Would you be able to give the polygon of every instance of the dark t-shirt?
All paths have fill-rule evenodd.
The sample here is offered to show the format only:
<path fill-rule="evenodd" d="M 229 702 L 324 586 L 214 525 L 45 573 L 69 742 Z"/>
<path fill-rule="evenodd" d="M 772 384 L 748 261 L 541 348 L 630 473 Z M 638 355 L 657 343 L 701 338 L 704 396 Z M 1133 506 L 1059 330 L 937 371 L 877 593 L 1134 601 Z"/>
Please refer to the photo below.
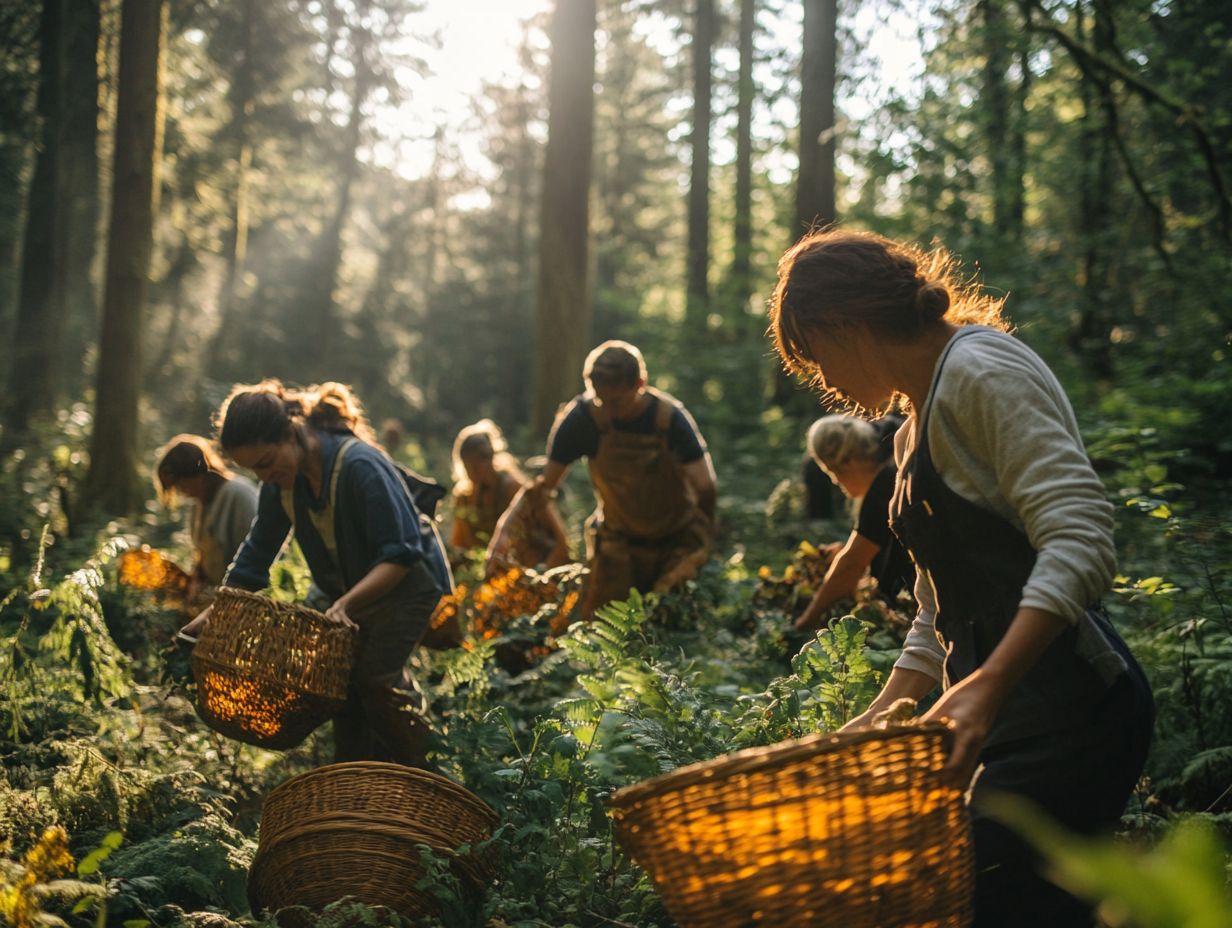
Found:
<path fill-rule="evenodd" d="M 879 546 L 880 550 L 869 568 L 883 594 L 888 598 L 894 598 L 901 589 L 913 589 L 915 569 L 910 557 L 889 527 L 889 507 L 894 492 L 896 471 L 892 465 L 887 465 L 878 472 L 861 503 L 855 527 L 856 532 Z"/>
<path fill-rule="evenodd" d="M 586 406 L 586 397 L 578 396 L 571 401 L 563 416 L 559 416 L 548 441 L 548 455 L 551 460 L 568 466 L 582 457 L 592 457 L 598 452 L 599 430 Z M 688 464 L 703 457 L 706 451 L 705 444 L 691 416 L 681 406 L 676 406 L 669 425 L 667 440 L 669 449 L 676 455 L 681 464 Z M 626 421 L 612 419 L 612 426 L 615 430 L 636 434 L 654 434 L 659 398 L 652 396 L 645 410 L 634 419 Z"/>

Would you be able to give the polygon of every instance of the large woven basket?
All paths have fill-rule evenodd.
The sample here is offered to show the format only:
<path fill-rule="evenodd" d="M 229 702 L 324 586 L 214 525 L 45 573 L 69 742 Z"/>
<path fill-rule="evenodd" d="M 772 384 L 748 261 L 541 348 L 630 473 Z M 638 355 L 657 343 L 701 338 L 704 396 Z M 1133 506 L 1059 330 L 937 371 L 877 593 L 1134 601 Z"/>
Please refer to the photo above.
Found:
<path fill-rule="evenodd" d="M 197 687 L 197 713 L 212 728 L 230 738 L 272 749 L 287 749 L 298 745 L 319 725 L 336 715 L 346 700 L 355 643 L 354 630 L 332 622 L 314 610 L 225 586 L 217 592 L 210 621 L 193 649 L 192 665 Z"/>
<path fill-rule="evenodd" d="M 933 723 L 810 737 L 765 748 L 745 750 L 622 789 L 613 796 L 610 804 L 621 845 L 651 876 L 670 914 L 684 928 L 733 928 L 761 925 L 831 928 L 962 928 L 970 924 L 973 867 L 969 828 L 962 792 L 941 782 L 946 727 Z"/>
<path fill-rule="evenodd" d="M 387 907 L 409 918 L 434 914 L 434 898 L 415 887 L 425 874 L 416 846 L 427 845 L 441 856 L 450 857 L 458 875 L 473 885 L 481 884 L 489 875 L 484 859 L 475 853 L 456 854 L 461 845 L 472 846 L 490 837 L 498 816 L 473 794 L 444 777 L 420 770 L 378 762 L 355 762 L 326 766 L 289 780 L 272 791 L 264 800 L 258 850 L 249 877 L 249 900 L 254 913 L 300 905 L 315 910 L 348 896 L 370 905 Z M 279 921 L 297 922 L 283 915 Z"/>

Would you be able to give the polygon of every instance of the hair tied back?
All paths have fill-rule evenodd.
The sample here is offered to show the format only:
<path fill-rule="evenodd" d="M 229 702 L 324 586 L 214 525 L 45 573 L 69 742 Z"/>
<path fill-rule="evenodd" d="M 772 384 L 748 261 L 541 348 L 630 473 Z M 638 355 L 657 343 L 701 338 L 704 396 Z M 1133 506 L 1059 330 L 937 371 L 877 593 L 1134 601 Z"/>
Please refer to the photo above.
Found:
<path fill-rule="evenodd" d="M 950 295 L 946 286 L 941 282 L 924 279 L 920 281 L 914 297 L 914 307 L 922 322 L 928 323 L 942 319 L 945 315 L 950 306 Z"/>

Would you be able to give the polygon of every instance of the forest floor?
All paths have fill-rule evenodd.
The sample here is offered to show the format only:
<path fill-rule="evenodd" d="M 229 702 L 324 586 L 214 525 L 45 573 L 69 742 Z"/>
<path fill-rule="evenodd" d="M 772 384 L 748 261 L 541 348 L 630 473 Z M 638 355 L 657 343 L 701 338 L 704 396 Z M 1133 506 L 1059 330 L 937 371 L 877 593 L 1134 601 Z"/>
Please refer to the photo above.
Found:
<path fill-rule="evenodd" d="M 755 449 L 730 448 L 719 555 L 682 591 L 614 606 L 596 624 L 564 630 L 558 616 L 577 578 L 508 577 L 494 607 L 470 565 L 460 572 L 460 614 L 473 640 L 469 648 L 416 654 L 412 668 L 432 703 L 432 762 L 498 810 L 501 823 L 488 849 L 497 874 L 479 896 L 429 853 L 419 862 L 423 892 L 433 897 L 445 926 L 671 925 L 650 881 L 616 844 L 606 803 L 614 789 L 721 753 L 836 728 L 867 705 L 900 644 L 906 618 L 866 600 L 837 610 L 829 628 L 808 641 L 785 633 L 816 579 L 820 565 L 809 545 L 844 538 L 843 523 L 806 523 L 793 481 L 776 482 Z M 41 913 L 75 925 L 153 926 L 266 924 L 250 913 L 246 887 L 263 797 L 280 782 L 330 760 L 327 726 L 291 752 L 271 752 L 224 739 L 195 715 L 186 655 L 171 639 L 185 612 L 174 600 L 121 584 L 116 565 L 126 549 L 146 541 L 183 555 L 166 525 L 110 525 L 85 544 L 56 546 L 47 562 L 7 566 L 8 592 L 0 616 L 0 837 L 9 848 L 0 868 L 0 913 L 10 925 L 35 925 Z M 1207 863 L 1151 892 L 1179 900 L 1222 884 L 1226 859 L 1213 835 L 1232 836 L 1232 580 L 1232 535 L 1213 507 L 1190 507 L 1149 456 L 1134 461 L 1122 454 L 1104 476 L 1119 507 L 1120 578 L 1106 605 L 1151 676 L 1160 714 L 1147 773 L 1124 821 L 1124 832 L 1159 854 L 1199 846 Z M 397 924 L 395 916 L 343 902 L 315 922 L 321 926 Z M 289 599 L 303 593 L 308 578 L 302 563 L 292 556 L 274 573 L 274 595 Z M 1093 894 L 1124 896 L 1144 872 L 1108 863 Z M 1197 846 L 1174 837 L 1196 821 L 1206 829 Z M 58 855 L 63 840 L 79 863 L 75 876 Z"/>

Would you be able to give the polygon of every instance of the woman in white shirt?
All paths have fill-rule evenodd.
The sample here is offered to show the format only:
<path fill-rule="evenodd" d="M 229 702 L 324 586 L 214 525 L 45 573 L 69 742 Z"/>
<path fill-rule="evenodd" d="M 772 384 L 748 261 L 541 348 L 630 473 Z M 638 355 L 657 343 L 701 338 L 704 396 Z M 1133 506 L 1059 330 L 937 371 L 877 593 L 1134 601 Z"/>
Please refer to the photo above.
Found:
<path fill-rule="evenodd" d="M 948 722 L 953 731 L 947 774 L 964 787 L 981 763 L 970 804 L 976 849 L 975 923 L 980 928 L 1016 926 L 1090 926 L 1092 911 L 1043 877 L 1027 845 L 983 812 L 983 797 L 996 790 L 1021 794 L 1072 830 L 1090 832 L 1115 826 L 1144 764 L 1153 722 L 1153 705 L 1145 676 L 1098 606 L 1113 577 L 1112 509 L 1085 453 L 1069 401 L 1050 370 L 1030 349 L 1004 332 L 1000 303 L 960 277 L 955 261 L 941 248 L 930 253 L 871 234 L 834 229 L 806 236 L 783 256 L 771 309 L 771 335 L 787 368 L 811 377 L 820 390 L 866 412 L 885 408 L 897 397 L 909 402 L 910 418 L 895 440 L 899 475 L 890 521 L 917 563 L 917 615 L 901 656 L 870 710 L 850 725 L 857 728 L 900 697 L 922 698 L 940 682 L 945 691 L 925 717 Z"/>

